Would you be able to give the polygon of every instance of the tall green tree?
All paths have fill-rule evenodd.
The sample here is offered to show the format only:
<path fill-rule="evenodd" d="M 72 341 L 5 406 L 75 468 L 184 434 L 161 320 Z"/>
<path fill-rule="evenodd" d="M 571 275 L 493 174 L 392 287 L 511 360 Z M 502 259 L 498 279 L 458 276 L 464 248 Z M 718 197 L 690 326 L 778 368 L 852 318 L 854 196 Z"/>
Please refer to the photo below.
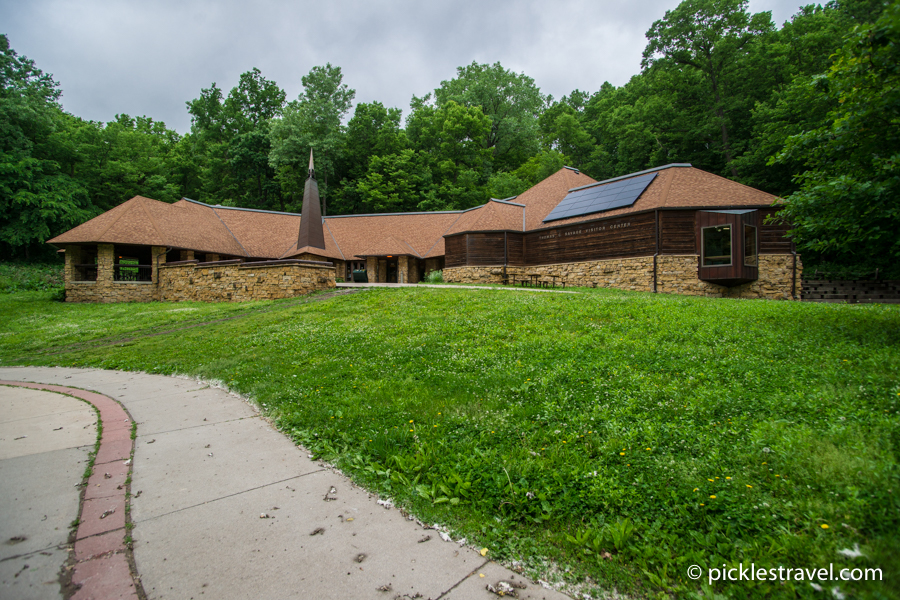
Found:
<path fill-rule="evenodd" d="M 10 46 L 7 36 L 0 34 L 0 252 L 7 256 L 22 256 L 29 258 L 40 249 L 44 241 L 94 216 L 96 212 L 83 185 L 62 169 L 58 159 L 66 152 L 54 140 L 54 134 L 66 124 L 66 117 L 57 103 L 60 93 L 57 82 L 34 65 L 34 61 L 18 55 Z"/>
<path fill-rule="evenodd" d="M 422 210 L 446 210 L 472 207 L 485 202 L 489 195 L 486 185 L 491 169 L 492 149 L 485 143 L 491 132 L 491 119 L 483 113 L 479 106 L 468 107 L 451 100 L 439 107 L 425 103 L 414 104 L 414 109 L 407 122 L 407 132 L 412 148 L 421 154 L 432 175 L 436 189 L 435 203 L 422 205 Z"/>
<path fill-rule="evenodd" d="M 796 177 L 801 189 L 786 198 L 786 208 L 780 213 L 793 227 L 791 233 L 799 246 L 823 258 L 837 262 L 863 264 L 875 267 L 900 260 L 900 154 L 900 4 L 895 2 L 885 10 L 876 23 L 858 27 L 847 39 L 825 79 L 814 83 L 834 104 L 824 126 L 790 137 L 775 163 L 802 161 L 806 169 Z"/>
<path fill-rule="evenodd" d="M 329 64 L 314 67 L 302 79 L 304 90 L 295 101 L 288 103 L 281 117 L 271 120 L 269 138 L 272 146 L 268 163 L 275 169 L 283 193 L 292 198 L 293 209 L 299 208 L 302 197 L 303 184 L 307 176 L 309 150 L 314 149 L 317 176 L 321 195 L 327 197 L 327 180 L 330 176 L 334 182 L 335 168 L 343 153 L 345 129 L 341 122 L 351 107 L 356 92 L 344 84 L 341 68 Z"/>
<path fill-rule="evenodd" d="M 750 45 L 761 36 L 774 30 L 770 14 L 766 12 L 750 15 L 747 10 L 747 0 L 685 0 L 676 8 L 666 12 L 664 18 L 654 22 L 647 34 L 648 44 L 643 53 L 642 67 L 646 70 L 652 68 L 671 72 L 670 88 L 682 91 L 682 113 L 686 113 L 691 105 L 702 109 L 689 117 L 703 124 L 707 134 L 716 131 L 718 135 L 711 139 L 721 154 L 721 165 L 735 177 L 739 174 L 731 161 L 737 155 L 732 130 L 750 110 L 753 101 L 744 94 L 736 93 L 745 81 L 738 72 L 747 55 Z"/>
<path fill-rule="evenodd" d="M 484 141 L 485 147 L 491 150 L 494 169 L 508 171 L 514 169 L 539 151 L 540 135 L 538 125 L 538 119 L 548 100 L 540 91 L 533 79 L 523 73 L 518 74 L 506 69 L 498 62 L 492 65 L 473 63 L 467 66 L 458 68 L 456 78 L 442 82 L 434 93 L 435 104 L 440 108 L 452 101 L 466 107 L 480 107 L 482 113 L 490 119 L 490 130 Z"/>
<path fill-rule="evenodd" d="M 214 82 L 210 88 L 202 89 L 200 97 L 187 103 L 192 119 L 192 137 L 195 155 L 198 159 L 201 171 L 200 199 L 209 202 L 256 208 L 285 208 L 275 176 L 275 170 L 268 164 L 271 147 L 269 136 L 269 122 L 281 113 L 285 103 L 285 93 L 275 82 L 264 78 L 259 69 L 255 68 L 240 75 L 239 83 L 225 96 Z"/>
<path fill-rule="evenodd" d="M 401 128 L 401 110 L 396 108 L 386 108 L 379 102 L 357 104 L 353 116 L 348 123 L 342 159 L 337 169 L 341 178 L 338 186 L 334 187 L 329 206 L 329 214 L 348 214 L 371 210 L 371 203 L 364 200 L 358 185 L 369 171 L 370 161 L 376 157 L 396 156 L 409 146 L 405 133 Z"/>

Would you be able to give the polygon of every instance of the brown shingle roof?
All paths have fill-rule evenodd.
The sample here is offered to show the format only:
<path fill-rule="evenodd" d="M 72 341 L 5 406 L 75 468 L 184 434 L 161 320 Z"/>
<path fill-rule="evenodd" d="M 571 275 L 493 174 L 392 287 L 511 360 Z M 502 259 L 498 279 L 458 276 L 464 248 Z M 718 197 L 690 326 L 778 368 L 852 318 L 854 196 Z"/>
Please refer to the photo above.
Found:
<path fill-rule="evenodd" d="M 443 235 L 460 216 L 460 212 L 436 212 L 432 213 L 417 213 L 326 217 L 326 246 L 329 242 L 329 231 L 347 260 L 359 260 L 373 244 L 388 237 L 392 237 L 410 247 L 415 255 L 422 257 L 440 256 L 444 254 Z"/>
<path fill-rule="evenodd" d="M 280 258 L 291 246 L 296 246 L 301 215 L 286 213 L 277 213 L 234 209 L 221 207 L 214 207 L 214 211 L 240 243 L 249 257 L 268 258 Z"/>
<path fill-rule="evenodd" d="M 493 199 L 486 204 L 480 207 L 466 211 L 453 225 L 446 235 L 470 231 L 501 231 L 506 230 L 523 231 L 523 206 Z"/>
<path fill-rule="evenodd" d="M 774 196 L 687 165 L 674 165 L 655 169 L 658 175 L 631 207 L 543 223 L 544 219 L 572 189 L 595 183 L 593 179 L 572 169 L 564 168 L 516 197 L 514 203 L 493 200 L 480 207 L 466 211 L 340 216 L 324 218 L 325 248 L 296 248 L 301 215 L 215 206 L 184 200 L 171 204 L 137 196 L 113 209 L 49 241 L 54 244 L 101 243 L 156 245 L 251 258 L 278 259 L 309 253 L 333 259 L 357 260 L 366 255 L 409 254 L 424 258 L 444 255 L 444 235 L 469 231 L 521 231 L 524 210 L 525 231 L 661 208 L 690 208 L 770 205 L 776 200 Z"/>
<path fill-rule="evenodd" d="M 567 225 L 595 219 L 617 216 L 648 210 L 663 208 L 692 208 L 742 206 L 770 206 L 777 200 L 775 196 L 688 165 L 672 165 L 657 169 L 657 176 L 632 206 L 539 224 L 536 228 Z"/>
<path fill-rule="evenodd" d="M 409 244 L 402 240 L 397 239 L 395 236 L 386 236 L 367 247 L 358 255 L 363 256 L 379 256 L 402 255 L 411 255 L 421 257 Z"/>
<path fill-rule="evenodd" d="M 140 196 L 136 196 L 115 208 L 49 241 L 54 244 L 85 243 L 101 243 L 155 245 L 194 249 L 202 251 L 241 256 L 245 255 L 240 245 L 228 229 L 211 208 L 205 205 L 182 201 L 175 204 L 169 204 Z"/>
<path fill-rule="evenodd" d="M 525 210 L 526 230 L 536 229 L 544 226 L 543 220 L 568 193 L 571 188 L 583 186 L 597 181 L 584 174 L 569 168 L 563 168 L 516 197 L 515 202 L 526 206 Z"/>

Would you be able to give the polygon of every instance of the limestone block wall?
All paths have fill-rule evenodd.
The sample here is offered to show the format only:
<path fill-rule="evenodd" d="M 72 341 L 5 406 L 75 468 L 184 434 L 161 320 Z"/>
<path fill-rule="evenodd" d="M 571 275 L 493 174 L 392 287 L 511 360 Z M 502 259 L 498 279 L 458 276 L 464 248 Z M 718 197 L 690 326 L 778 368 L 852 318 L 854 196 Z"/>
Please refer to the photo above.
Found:
<path fill-rule="evenodd" d="M 653 257 L 636 257 L 630 258 L 530 266 L 507 266 L 507 273 L 511 275 L 523 275 L 537 273 L 542 276 L 556 275 L 569 286 L 598 287 L 607 287 L 640 291 L 652 291 Z M 502 267 L 492 266 L 466 266 L 464 267 L 445 267 L 443 271 L 444 280 L 450 282 L 477 283 L 501 283 Z"/>
<path fill-rule="evenodd" d="M 658 257 L 657 288 L 659 292 L 716 297 L 782 299 L 788 300 L 795 299 L 799 300 L 802 263 L 798 255 L 797 260 L 795 298 L 791 298 L 794 255 L 772 254 L 759 254 L 759 278 L 753 282 L 731 287 L 721 286 L 697 279 L 697 268 L 699 257 L 695 255 L 662 255 Z"/>
<path fill-rule="evenodd" d="M 366 267 L 368 280 L 370 283 L 379 282 L 379 281 L 383 282 L 384 279 L 379 280 L 377 277 L 378 273 L 378 261 L 377 257 L 373 257 L 369 256 L 371 257 L 366 257 Z"/>
<path fill-rule="evenodd" d="M 698 255 L 659 255 L 657 259 L 657 292 L 716 297 L 784 299 L 791 300 L 793 260 L 793 255 L 759 255 L 759 278 L 754 282 L 732 287 L 725 287 L 698 279 Z M 551 274 L 556 275 L 569 286 L 602 287 L 640 291 L 653 291 L 653 256 L 558 264 L 526 266 L 507 266 L 507 273 L 511 275 L 521 275 L 537 273 L 543 276 Z M 501 283 L 502 266 L 464 266 L 444 268 L 443 273 L 444 281 L 466 283 Z M 799 299 L 799 289 L 802 266 L 799 256 L 797 262 L 795 299 Z"/>
<path fill-rule="evenodd" d="M 234 260 L 215 263 L 201 263 L 166 265 L 160 268 L 159 299 L 165 301 L 243 301 L 292 297 L 335 287 L 335 269 L 332 263 L 294 260 L 245 263 Z"/>
<path fill-rule="evenodd" d="M 102 303 L 125 302 L 147 302 L 157 299 L 157 287 L 158 275 L 156 261 L 165 264 L 165 247 L 152 246 L 152 255 L 153 261 L 151 282 L 114 282 L 114 265 L 115 261 L 114 244 L 98 244 L 97 265 L 97 280 L 93 282 L 77 281 L 77 273 L 74 265 L 81 262 L 81 248 L 76 246 L 70 246 L 66 248 L 65 280 L 66 302 L 87 302 Z"/>

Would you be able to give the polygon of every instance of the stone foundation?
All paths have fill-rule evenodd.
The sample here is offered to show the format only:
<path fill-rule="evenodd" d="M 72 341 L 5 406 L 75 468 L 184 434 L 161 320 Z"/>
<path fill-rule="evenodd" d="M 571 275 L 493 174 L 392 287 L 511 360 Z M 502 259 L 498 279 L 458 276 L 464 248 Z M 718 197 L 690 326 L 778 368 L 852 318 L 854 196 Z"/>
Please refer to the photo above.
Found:
<path fill-rule="evenodd" d="M 698 280 L 698 255 L 662 255 L 657 258 L 657 292 L 714 297 L 791 299 L 793 255 L 759 255 L 759 280 L 730 288 Z M 557 282 L 565 282 L 566 286 L 601 287 L 638 291 L 653 291 L 653 256 L 531 266 L 507 266 L 508 275 L 522 276 L 538 272 L 544 279 L 548 275 L 557 275 Z M 443 279 L 448 282 L 469 283 L 501 283 L 502 266 L 466 266 L 462 267 L 448 267 L 443 270 Z M 799 289 L 802 266 L 798 255 L 797 264 L 795 297 L 799 300 Z"/>
<path fill-rule="evenodd" d="M 159 299 L 163 301 L 203 301 L 207 302 L 260 300 L 293 297 L 335 287 L 335 269 L 331 263 L 292 260 L 252 263 L 245 263 L 235 260 L 216 263 L 198 263 L 163 266 L 160 271 Z"/>

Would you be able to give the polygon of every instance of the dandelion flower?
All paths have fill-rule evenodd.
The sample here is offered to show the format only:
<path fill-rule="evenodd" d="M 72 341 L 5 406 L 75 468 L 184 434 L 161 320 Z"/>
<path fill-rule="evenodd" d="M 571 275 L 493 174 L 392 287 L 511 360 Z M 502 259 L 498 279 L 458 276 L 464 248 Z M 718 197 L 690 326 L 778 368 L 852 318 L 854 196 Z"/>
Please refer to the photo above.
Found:
<path fill-rule="evenodd" d="M 819 526 L 823 529 L 828 529 L 829 527 L 830 526 L 826 524 L 822 524 Z"/>
<path fill-rule="evenodd" d="M 705 506 L 705 504 L 701 503 L 700 506 Z"/>
<path fill-rule="evenodd" d="M 751 488 L 754 486 L 747 484 L 746 486 L 747 488 Z"/>
<path fill-rule="evenodd" d="M 733 478 L 729 477 L 726 477 L 726 480 L 730 480 Z"/>
<path fill-rule="evenodd" d="M 716 499 L 716 495 L 710 495 L 710 499 Z"/>
<path fill-rule="evenodd" d="M 413 423 L 414 421 L 415 420 L 410 420 L 409 423 Z"/>
<path fill-rule="evenodd" d="M 618 453 L 622 456 L 623 456 L 626 454 L 623 452 Z"/>
<path fill-rule="evenodd" d="M 695 488 L 691 491 L 695 492 L 699 491 L 699 488 Z"/>
<path fill-rule="evenodd" d="M 714 482 L 714 481 L 713 479 L 709 479 L 708 477 L 708 481 L 710 482 Z"/>

